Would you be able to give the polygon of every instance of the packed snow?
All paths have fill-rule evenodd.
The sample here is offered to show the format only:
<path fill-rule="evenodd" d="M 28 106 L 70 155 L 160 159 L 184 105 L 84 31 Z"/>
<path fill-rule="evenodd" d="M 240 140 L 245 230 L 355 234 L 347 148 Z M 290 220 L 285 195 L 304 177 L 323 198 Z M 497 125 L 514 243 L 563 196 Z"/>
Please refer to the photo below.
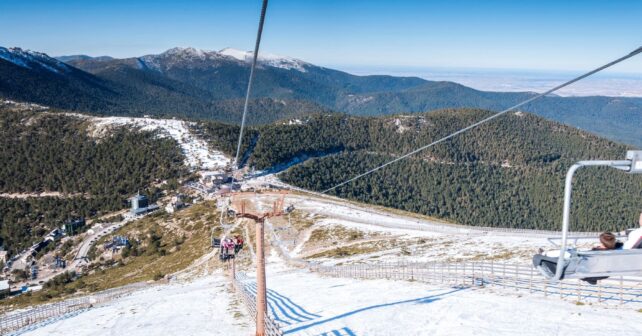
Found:
<path fill-rule="evenodd" d="M 325 277 L 303 269 L 294 269 L 287 266 L 273 252 L 267 260 L 268 312 L 284 331 L 284 335 L 470 335 L 602 335 L 605 330 L 620 336 L 637 335 L 642 331 L 638 312 L 628 307 L 615 307 L 578 305 L 562 300 L 525 295 L 500 289 L 457 287 L 396 280 L 371 280 Z M 116 334 L 139 335 L 250 335 L 253 331 L 253 322 L 245 309 L 231 291 L 229 281 L 219 273 L 172 284 L 155 286 L 73 316 L 63 317 L 23 335 L 111 335 Z M 252 292 L 257 292 L 253 272 L 239 273 L 239 279 Z"/>
<path fill-rule="evenodd" d="M 606 331 L 619 335 L 638 335 L 642 330 L 639 313 L 630 309 L 620 310 L 578 305 L 559 300 L 495 293 L 487 289 L 462 288 L 432 285 L 416 282 L 385 280 L 363 280 L 325 277 L 303 270 L 294 270 L 283 267 L 272 258 L 272 263 L 268 264 L 268 310 L 283 327 L 286 335 L 474 335 L 601 335 Z M 243 280 L 252 286 L 253 278 Z"/>
<path fill-rule="evenodd" d="M 200 278 L 190 282 L 156 286 L 136 292 L 128 296 L 116 300 L 104 306 L 100 306 L 71 317 L 58 319 L 45 326 L 23 334 L 32 336 L 41 335 L 53 336 L 58 335 L 127 335 L 131 336 L 166 335 L 249 335 L 252 328 L 251 317 L 244 312 L 243 307 L 233 306 L 234 299 L 225 279 L 220 274 Z"/>
<path fill-rule="evenodd" d="M 98 136 L 102 136 L 110 127 L 119 126 L 130 126 L 137 127 L 145 131 L 159 131 L 161 135 L 169 136 L 177 141 L 186 157 L 186 165 L 194 169 L 201 170 L 215 170 L 224 168 L 231 161 L 222 152 L 210 149 L 205 141 L 199 138 L 190 131 L 190 123 L 181 120 L 169 119 L 136 118 L 122 117 L 93 117 L 90 118 L 94 125 L 93 135 Z"/>

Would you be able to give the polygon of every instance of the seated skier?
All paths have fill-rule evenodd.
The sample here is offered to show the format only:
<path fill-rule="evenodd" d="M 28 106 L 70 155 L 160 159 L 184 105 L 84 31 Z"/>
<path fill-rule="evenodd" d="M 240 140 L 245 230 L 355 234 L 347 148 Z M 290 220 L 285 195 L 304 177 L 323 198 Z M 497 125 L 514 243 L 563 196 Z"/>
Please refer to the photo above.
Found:
<path fill-rule="evenodd" d="M 600 241 L 600 245 L 593 248 L 591 249 L 595 251 L 604 250 L 611 250 L 622 249 L 624 244 L 618 241 L 617 241 L 616 237 L 613 233 L 609 232 L 602 232 L 599 237 Z"/>
<path fill-rule="evenodd" d="M 618 249 L 622 249 L 623 243 L 617 241 L 616 237 L 613 233 L 609 232 L 602 232 L 599 237 L 600 241 L 600 245 L 592 248 L 593 251 L 614 250 Z M 596 281 L 606 279 L 609 277 L 589 277 L 591 278 L 586 278 L 580 279 L 587 282 L 592 285 L 598 284 Z"/>

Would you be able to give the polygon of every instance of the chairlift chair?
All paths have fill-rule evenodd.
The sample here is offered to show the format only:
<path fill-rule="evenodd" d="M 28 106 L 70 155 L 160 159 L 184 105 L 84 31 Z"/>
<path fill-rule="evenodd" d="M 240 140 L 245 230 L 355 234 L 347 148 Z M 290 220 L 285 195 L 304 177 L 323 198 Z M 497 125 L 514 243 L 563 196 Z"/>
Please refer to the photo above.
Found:
<path fill-rule="evenodd" d="M 285 209 L 285 213 L 288 214 L 295 210 L 295 208 L 293 204 L 291 204 Z"/>
<path fill-rule="evenodd" d="M 570 217 L 572 183 L 573 175 L 579 168 L 587 166 L 601 166 L 612 167 L 633 174 L 642 173 L 642 151 L 628 151 L 625 160 L 613 161 L 581 161 L 576 163 L 571 167 L 566 175 L 562 233 L 559 256 L 553 257 L 538 254 L 533 257 L 533 264 L 545 276 L 554 281 L 559 281 L 565 279 L 601 279 L 612 276 L 623 276 L 642 275 L 642 248 L 627 250 L 603 250 L 581 251 L 574 249 L 567 249 L 567 245 Z"/>

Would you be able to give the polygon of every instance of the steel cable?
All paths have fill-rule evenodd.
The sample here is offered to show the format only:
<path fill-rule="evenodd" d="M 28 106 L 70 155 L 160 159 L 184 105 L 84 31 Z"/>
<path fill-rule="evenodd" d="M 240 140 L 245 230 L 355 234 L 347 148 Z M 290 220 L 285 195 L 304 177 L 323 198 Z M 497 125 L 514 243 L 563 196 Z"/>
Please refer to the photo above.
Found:
<path fill-rule="evenodd" d="M 240 131 L 236 154 L 234 162 L 238 170 L 239 166 L 239 159 L 241 148 L 243 136 L 243 132 L 245 125 L 251 91 L 253 82 L 254 74 L 257 62 L 259 50 L 262 34 L 268 2 L 268 0 L 263 0 L 258 29 L 251 67 L 250 71 L 250 75 L 247 88 L 243 111 Z"/>

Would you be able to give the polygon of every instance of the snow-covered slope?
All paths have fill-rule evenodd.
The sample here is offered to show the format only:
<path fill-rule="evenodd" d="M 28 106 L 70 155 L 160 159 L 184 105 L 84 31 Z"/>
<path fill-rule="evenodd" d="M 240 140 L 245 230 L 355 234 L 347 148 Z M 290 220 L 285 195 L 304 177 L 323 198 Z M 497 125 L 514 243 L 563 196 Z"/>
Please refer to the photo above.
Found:
<path fill-rule="evenodd" d="M 606 329 L 617 336 L 639 335 L 642 331 L 639 321 L 639 312 L 629 309 L 608 308 L 601 306 L 578 305 L 552 298 L 522 296 L 501 290 L 454 287 L 396 280 L 366 280 L 325 277 L 304 270 L 287 268 L 273 254 L 268 263 L 268 311 L 287 335 L 298 336 L 336 335 L 343 336 L 370 335 L 418 335 L 475 335 L 484 336 L 507 335 L 602 335 Z M 245 308 L 229 291 L 229 279 L 219 275 L 210 275 L 190 282 L 156 286 L 134 293 L 129 296 L 79 314 L 61 319 L 22 335 L 249 335 L 253 330 L 253 324 Z M 251 291 L 255 291 L 254 274 L 238 275 Z"/>
<path fill-rule="evenodd" d="M 37 68 L 41 68 L 58 74 L 67 72 L 71 69 L 64 63 L 43 53 L 36 52 L 19 48 L 10 48 L 0 47 L 0 58 L 19 66 L 30 69 Z"/>
<path fill-rule="evenodd" d="M 119 126 L 127 126 L 136 127 L 146 131 L 159 131 L 161 135 L 169 136 L 176 140 L 180 146 L 186 158 L 185 164 L 189 167 L 196 170 L 215 170 L 224 168 L 231 161 L 223 153 L 218 151 L 209 149 L 207 143 L 193 134 L 189 128 L 189 123 L 181 120 L 169 119 L 135 118 L 123 117 L 89 117 L 94 125 L 91 135 L 99 137 L 103 136 L 110 127 Z M 72 114 L 75 116 L 87 117 L 82 115 Z"/>
<path fill-rule="evenodd" d="M 126 335 L 130 336 L 169 335 L 250 335 L 251 317 L 241 313 L 242 307 L 232 306 L 233 299 L 225 284 L 225 280 L 221 275 L 198 279 L 189 283 L 175 283 L 170 285 L 158 286 L 136 292 L 131 295 L 115 301 L 106 306 L 98 307 L 72 317 L 55 321 L 48 325 L 21 335 L 45 335 L 49 336 L 60 335 Z"/>
<path fill-rule="evenodd" d="M 585 335 L 603 335 L 605 326 L 612 333 L 619 335 L 640 335 L 642 327 L 638 322 L 640 313 L 632 310 L 621 310 L 573 304 L 557 300 L 513 295 L 469 288 L 456 288 L 406 281 L 345 279 L 324 277 L 302 270 L 279 269 L 277 265 L 270 264 L 272 271 L 268 271 L 268 286 L 271 292 L 268 298 L 269 308 L 277 316 L 288 335 L 418 335 Z"/>

